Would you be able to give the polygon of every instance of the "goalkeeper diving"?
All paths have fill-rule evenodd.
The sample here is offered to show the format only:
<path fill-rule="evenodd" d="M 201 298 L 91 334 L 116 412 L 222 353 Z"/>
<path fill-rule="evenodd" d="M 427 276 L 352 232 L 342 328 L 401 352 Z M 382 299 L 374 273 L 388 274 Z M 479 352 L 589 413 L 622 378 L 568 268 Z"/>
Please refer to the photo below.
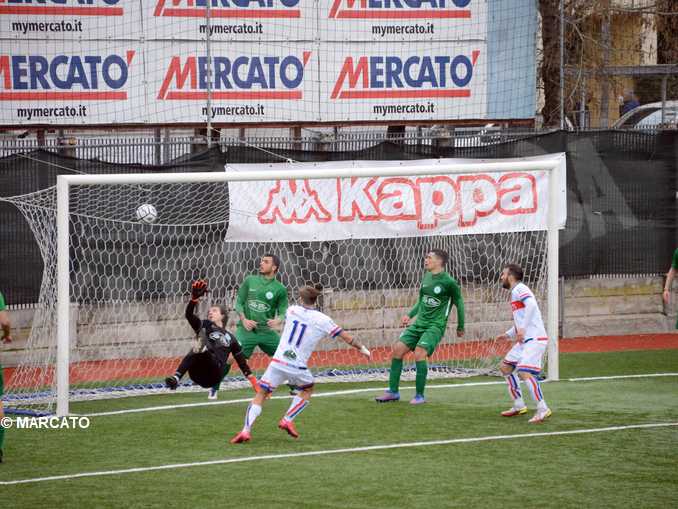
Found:
<path fill-rule="evenodd" d="M 195 308 L 201 298 L 207 291 L 207 283 L 203 280 L 198 280 L 192 283 L 191 298 L 186 308 L 185 317 L 197 335 L 194 345 L 180 363 L 174 375 L 165 378 L 165 385 L 172 390 L 176 389 L 182 377 L 188 372 L 190 379 L 195 383 L 206 388 L 211 387 L 221 380 L 229 355 L 233 356 L 243 374 L 248 380 L 254 389 L 258 391 L 257 381 L 251 370 L 243 353 L 241 346 L 233 334 L 225 329 L 228 311 L 224 305 L 214 305 L 209 308 L 206 320 L 202 320 L 194 314 Z"/>

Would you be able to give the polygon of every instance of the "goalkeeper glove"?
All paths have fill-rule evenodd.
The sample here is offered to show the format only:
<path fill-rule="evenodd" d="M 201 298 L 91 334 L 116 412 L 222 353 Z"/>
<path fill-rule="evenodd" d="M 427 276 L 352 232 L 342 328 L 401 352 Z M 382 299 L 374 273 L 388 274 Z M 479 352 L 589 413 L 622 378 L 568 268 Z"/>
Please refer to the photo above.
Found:
<path fill-rule="evenodd" d="M 260 388 L 257 380 L 255 376 L 251 374 L 247 377 L 247 379 L 252 387 L 255 391 L 255 392 L 259 392 Z"/>
<path fill-rule="evenodd" d="M 192 283 L 191 292 L 191 300 L 195 302 L 196 301 L 207 292 L 207 282 L 204 280 L 197 280 Z"/>

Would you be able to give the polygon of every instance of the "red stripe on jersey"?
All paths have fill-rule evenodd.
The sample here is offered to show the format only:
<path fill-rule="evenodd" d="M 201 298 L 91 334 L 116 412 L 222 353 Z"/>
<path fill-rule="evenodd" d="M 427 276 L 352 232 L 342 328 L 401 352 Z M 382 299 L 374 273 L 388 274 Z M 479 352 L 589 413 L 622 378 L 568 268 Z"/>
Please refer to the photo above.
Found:
<path fill-rule="evenodd" d="M 512 301 L 511 303 L 512 311 L 514 311 L 514 312 L 520 309 L 522 309 L 526 307 L 524 303 L 521 301 Z"/>

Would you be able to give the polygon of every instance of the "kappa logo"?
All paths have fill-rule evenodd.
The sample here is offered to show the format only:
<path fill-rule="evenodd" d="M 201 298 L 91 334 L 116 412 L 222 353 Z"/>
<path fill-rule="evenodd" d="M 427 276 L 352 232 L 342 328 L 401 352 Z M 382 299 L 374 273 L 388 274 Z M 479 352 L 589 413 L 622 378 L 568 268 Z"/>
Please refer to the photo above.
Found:
<path fill-rule="evenodd" d="M 301 10 L 297 7 L 300 0 L 157 0 L 153 16 L 187 18 L 207 18 L 207 2 L 210 1 L 210 18 L 256 18 L 260 19 L 301 18 Z"/>
<path fill-rule="evenodd" d="M 305 224 L 309 222 L 326 223 L 332 221 L 351 223 L 374 221 L 415 221 L 418 228 L 424 230 L 437 228 L 441 221 L 454 222 L 460 227 L 471 227 L 483 218 L 494 215 L 507 216 L 534 214 L 538 208 L 537 182 L 534 176 L 528 173 L 517 172 L 505 174 L 498 178 L 486 174 L 462 175 L 456 177 L 440 176 L 414 178 L 404 177 L 336 179 L 336 193 L 326 193 L 321 196 L 311 181 L 278 180 L 268 192 L 267 201 L 256 215 L 260 224 Z"/>
<path fill-rule="evenodd" d="M 120 0 L 0 0 L 0 15 L 26 15 L 49 16 L 105 16 L 109 17 L 114 16 L 124 16 L 124 8 L 116 5 L 120 3 Z"/>
<path fill-rule="evenodd" d="M 311 56 L 311 51 L 304 51 L 301 58 L 295 55 L 280 56 L 238 56 L 233 58 L 222 56 L 213 57 L 210 67 L 206 57 L 189 56 L 184 58 L 177 56 L 171 57 L 157 98 L 161 100 L 207 100 L 208 66 L 212 70 L 211 96 L 212 100 L 300 100 L 304 98 L 302 88 L 305 68 Z"/>
<path fill-rule="evenodd" d="M 342 99 L 415 98 L 419 99 L 446 98 L 471 98 L 471 90 L 469 86 L 473 78 L 474 69 L 480 54 L 480 50 L 473 50 L 470 56 L 460 54 L 455 56 L 443 55 L 414 55 L 407 58 L 393 55 L 377 56 L 361 56 L 354 60 L 354 56 L 347 56 L 340 70 L 330 97 L 334 99 Z"/>
<path fill-rule="evenodd" d="M 442 291 L 440 286 L 435 286 L 433 291 L 434 291 L 435 295 L 436 294 L 442 293 L 440 292 Z"/>
<path fill-rule="evenodd" d="M 265 297 L 269 300 L 271 300 L 273 297 L 273 293 L 269 291 L 265 294 Z"/>
<path fill-rule="evenodd" d="M 78 55 L 61 54 L 48 57 L 40 54 L 0 55 L 0 101 L 40 101 L 127 100 L 128 94 L 127 87 L 130 67 L 136 52 L 130 49 L 125 55 L 112 54 L 104 55 L 100 54 Z"/>
<path fill-rule="evenodd" d="M 472 0 L 334 0 L 329 13 L 329 18 L 344 19 L 374 19 L 387 20 L 418 19 L 448 19 L 452 18 L 467 19 L 472 18 L 472 12 L 468 7 Z"/>

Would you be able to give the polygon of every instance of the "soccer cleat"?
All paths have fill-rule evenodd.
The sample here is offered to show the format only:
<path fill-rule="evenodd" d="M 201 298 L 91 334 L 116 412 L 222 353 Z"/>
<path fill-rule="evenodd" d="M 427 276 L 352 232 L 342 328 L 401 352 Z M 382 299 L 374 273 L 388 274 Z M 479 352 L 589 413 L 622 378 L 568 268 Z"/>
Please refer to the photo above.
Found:
<path fill-rule="evenodd" d="M 375 398 L 375 401 L 381 403 L 388 402 L 399 401 L 400 397 L 399 393 L 397 392 L 391 392 L 390 390 L 386 390 L 383 395 L 379 396 Z"/>
<path fill-rule="evenodd" d="M 501 416 L 506 417 L 511 417 L 521 415 L 523 415 L 527 413 L 527 407 L 525 407 L 518 409 L 517 409 L 513 407 L 511 409 L 501 412 Z"/>
<path fill-rule="evenodd" d="M 178 379 L 174 376 L 170 376 L 172 377 L 167 377 L 165 380 L 165 386 L 171 390 L 176 390 L 178 385 Z"/>
<path fill-rule="evenodd" d="M 414 405 L 418 405 L 426 403 L 426 400 L 423 394 L 416 394 L 414 398 L 410 400 L 410 404 Z"/>
<path fill-rule="evenodd" d="M 235 444 L 242 443 L 250 441 L 251 437 L 251 433 L 246 431 L 242 431 L 237 434 L 237 435 L 233 437 L 230 441 L 231 444 Z"/>
<path fill-rule="evenodd" d="M 214 388 L 210 388 L 208 392 L 208 400 L 217 400 L 218 398 L 218 391 Z"/>
<path fill-rule="evenodd" d="M 289 389 L 289 393 L 291 396 L 295 396 L 299 394 L 301 391 L 296 386 L 289 384 L 288 385 Z"/>
<path fill-rule="evenodd" d="M 296 429 L 293 422 L 285 419 L 281 419 L 278 424 L 278 428 L 285 431 L 294 438 L 299 438 L 299 434 Z"/>
<path fill-rule="evenodd" d="M 552 415 L 552 411 L 549 409 L 544 410 L 546 411 L 539 411 L 527 422 L 532 423 L 541 423 L 546 419 Z"/>

